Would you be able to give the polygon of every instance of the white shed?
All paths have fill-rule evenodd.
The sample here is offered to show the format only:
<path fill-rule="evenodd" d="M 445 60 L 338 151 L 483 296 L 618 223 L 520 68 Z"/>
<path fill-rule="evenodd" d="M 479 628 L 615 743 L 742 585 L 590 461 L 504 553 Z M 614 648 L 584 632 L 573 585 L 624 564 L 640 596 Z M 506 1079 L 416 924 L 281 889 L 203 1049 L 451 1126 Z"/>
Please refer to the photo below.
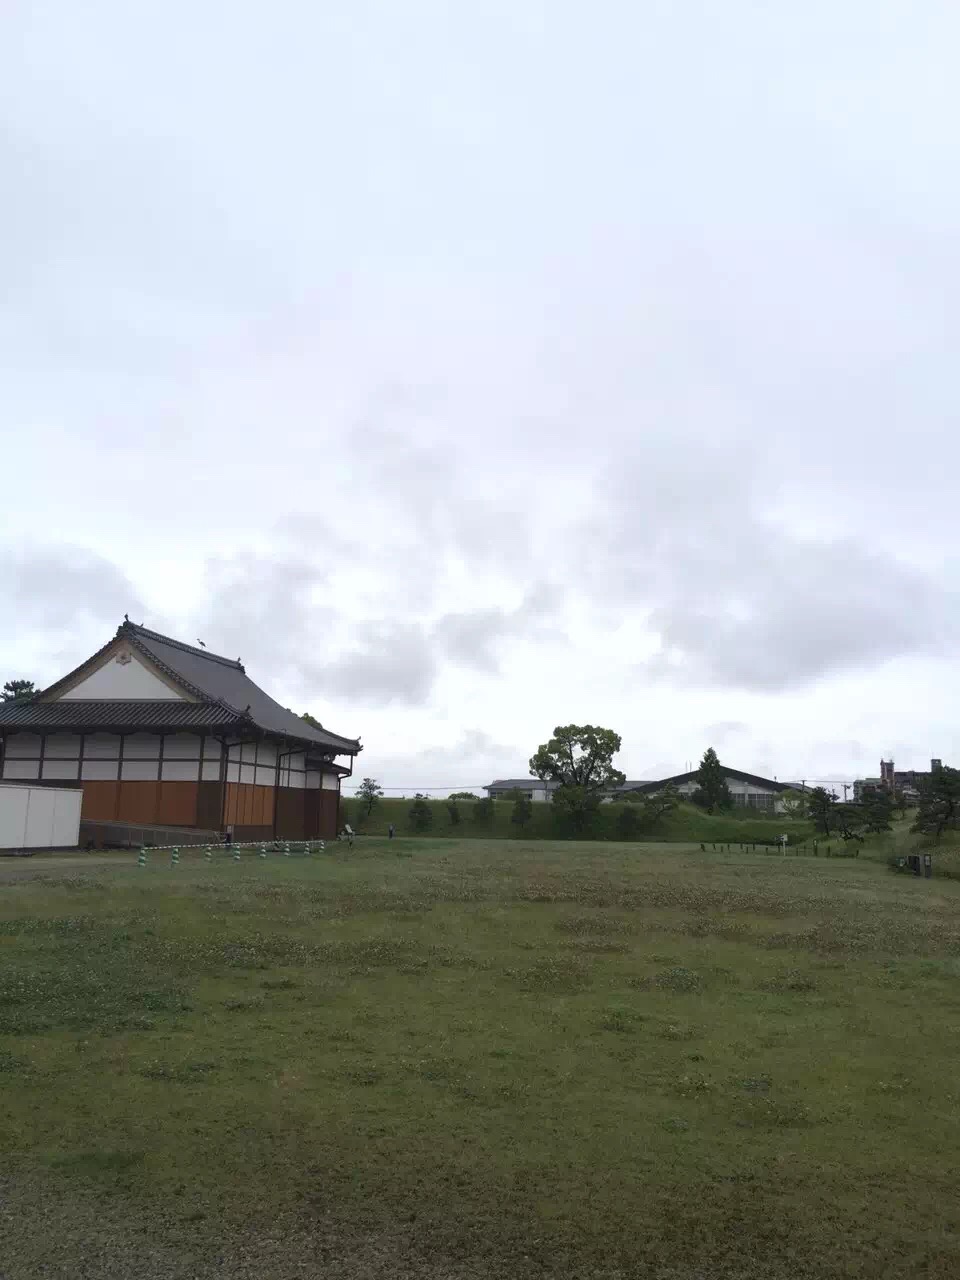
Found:
<path fill-rule="evenodd" d="M 67 788 L 31 785 L 20 783 L 0 783 L 0 850 L 13 849 L 75 848 L 78 844 L 82 791 L 79 787 Z"/>

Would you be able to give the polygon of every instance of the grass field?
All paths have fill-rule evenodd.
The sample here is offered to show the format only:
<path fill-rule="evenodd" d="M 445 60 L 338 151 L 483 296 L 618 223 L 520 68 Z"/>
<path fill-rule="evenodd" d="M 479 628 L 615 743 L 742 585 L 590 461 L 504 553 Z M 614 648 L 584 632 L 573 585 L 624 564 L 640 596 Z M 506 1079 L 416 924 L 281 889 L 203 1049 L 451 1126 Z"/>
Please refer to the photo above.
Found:
<path fill-rule="evenodd" d="M 960 1275 L 960 1210 L 955 1173 L 960 1140 L 960 882 L 892 876 L 878 856 L 846 860 L 708 853 L 682 846 L 372 839 L 313 858 L 214 863 L 187 856 L 175 872 L 158 854 L 141 873 L 125 855 L 0 862 L 0 1272 L 6 1279 L 102 1277 L 539 1277 L 778 1280 Z"/>

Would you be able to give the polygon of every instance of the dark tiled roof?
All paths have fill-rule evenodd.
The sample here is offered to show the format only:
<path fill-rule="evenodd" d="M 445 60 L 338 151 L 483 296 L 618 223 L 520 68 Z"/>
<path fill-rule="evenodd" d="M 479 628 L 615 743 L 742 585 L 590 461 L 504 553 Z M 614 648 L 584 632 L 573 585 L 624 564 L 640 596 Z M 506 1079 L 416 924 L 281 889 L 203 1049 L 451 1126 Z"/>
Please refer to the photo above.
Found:
<path fill-rule="evenodd" d="M 273 700 L 248 677 L 240 661 L 228 659 L 204 649 L 193 647 L 125 620 L 111 641 L 73 672 L 37 695 L 0 704 L 0 727 L 32 729 L 79 728 L 82 722 L 87 729 L 186 728 L 229 726 L 253 728 L 310 746 L 320 754 L 357 754 L 361 749 L 360 742 L 314 727 Z M 122 638 L 145 656 L 197 702 L 165 701 L 48 700 L 96 662 L 115 640 Z M 87 722 L 78 708 L 86 708 Z"/>
<path fill-rule="evenodd" d="M 18 700 L 0 704 L 0 728 L 32 730 L 118 731 L 160 728 L 170 729 L 221 728 L 237 724 L 241 719 L 233 709 L 217 702 L 195 703 L 171 700 L 145 701 L 89 701 L 72 699 L 48 703 Z"/>
<path fill-rule="evenodd" d="M 511 789 L 535 789 L 545 786 L 554 786 L 552 783 L 544 784 L 541 780 L 534 777 L 529 777 L 518 779 L 504 779 L 496 780 L 484 788 L 488 790 L 504 788 Z"/>
<path fill-rule="evenodd" d="M 791 789 L 791 784 L 780 782 L 744 772 L 721 765 L 724 776 L 740 781 L 754 784 L 768 790 L 783 792 Z M 639 792 L 652 791 L 662 788 L 669 784 L 678 785 L 697 779 L 698 770 L 688 772 L 655 781 L 633 785 L 631 789 Z"/>
<path fill-rule="evenodd" d="M 222 701 L 242 714 L 247 707 L 249 716 L 260 728 L 345 753 L 355 753 L 360 750 L 359 741 L 314 728 L 295 714 L 278 704 L 248 677 L 241 663 L 183 643 L 127 622 L 120 629 L 138 648 L 175 678 L 205 697 Z"/>

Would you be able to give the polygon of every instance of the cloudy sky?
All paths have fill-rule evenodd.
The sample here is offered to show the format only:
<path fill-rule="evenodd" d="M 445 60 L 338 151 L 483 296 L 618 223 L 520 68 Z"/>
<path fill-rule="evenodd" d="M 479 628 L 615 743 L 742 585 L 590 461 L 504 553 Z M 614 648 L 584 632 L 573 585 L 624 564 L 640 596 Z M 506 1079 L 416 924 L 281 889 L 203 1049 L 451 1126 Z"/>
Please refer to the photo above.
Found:
<path fill-rule="evenodd" d="M 589 721 L 617 729 L 629 778 L 662 777 L 714 745 L 729 765 L 780 777 L 858 777 L 891 752 L 901 768 L 960 757 L 957 371 L 960 197 L 957 158 L 959 8 L 947 0 L 813 0 L 789 7 L 750 0 L 477 0 L 355 0 L 351 3 L 9 0 L 0 8 L 0 424 L 4 444 L 0 539 L 1 674 L 48 683 L 108 639 L 124 615 L 242 659 L 275 697 L 366 743 L 359 767 L 394 788 L 469 786 L 517 773 L 556 723 Z"/>

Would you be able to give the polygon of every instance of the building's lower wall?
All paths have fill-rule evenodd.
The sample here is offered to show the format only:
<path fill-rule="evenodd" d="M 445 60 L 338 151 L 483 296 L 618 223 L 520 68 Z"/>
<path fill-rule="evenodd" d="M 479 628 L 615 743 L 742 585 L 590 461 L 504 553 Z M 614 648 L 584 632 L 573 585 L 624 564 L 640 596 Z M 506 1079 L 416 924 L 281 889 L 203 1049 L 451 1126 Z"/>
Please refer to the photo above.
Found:
<path fill-rule="evenodd" d="M 85 780 L 83 786 L 82 819 L 89 821 L 117 821 L 189 827 L 201 825 L 198 821 L 198 784 L 194 782 L 178 782 Z"/>
<path fill-rule="evenodd" d="M 248 784 L 227 783 L 225 798 L 221 784 L 186 782 L 106 781 L 83 781 L 82 819 L 89 822 L 120 822 L 190 827 L 217 830 L 232 827 L 234 840 L 336 838 L 339 817 L 339 792 L 327 789 L 273 788 Z"/>

